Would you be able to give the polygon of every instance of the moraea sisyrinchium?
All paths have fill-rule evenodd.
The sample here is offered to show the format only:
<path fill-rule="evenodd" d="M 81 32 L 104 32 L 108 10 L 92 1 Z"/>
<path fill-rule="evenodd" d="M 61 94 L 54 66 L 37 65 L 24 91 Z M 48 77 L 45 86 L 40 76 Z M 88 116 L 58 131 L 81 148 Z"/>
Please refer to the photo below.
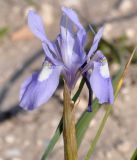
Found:
<path fill-rule="evenodd" d="M 60 32 L 57 37 L 55 41 L 50 41 L 47 37 L 45 32 L 43 23 L 41 17 L 39 17 L 35 11 L 29 11 L 28 18 L 28 23 L 29 27 L 34 34 L 41 40 L 42 44 L 45 54 L 45 59 L 41 71 L 33 73 L 33 75 L 24 82 L 21 88 L 20 95 L 20 106 L 26 109 L 30 110 L 34 109 L 47 102 L 51 97 L 55 91 L 59 83 L 59 78 L 62 74 L 69 88 L 71 91 L 74 87 L 79 77 L 82 76 L 84 77 L 89 90 L 89 101 L 88 110 L 91 111 L 91 96 L 93 92 L 101 104 L 104 103 L 113 103 L 113 90 L 111 80 L 109 73 L 108 65 L 107 61 L 105 57 L 101 51 L 97 50 L 99 42 L 102 36 L 103 31 L 103 27 L 99 29 L 99 30 L 95 35 L 92 46 L 87 54 L 85 53 L 84 49 L 87 37 L 87 34 L 84 28 L 81 24 L 76 13 L 71 9 L 62 6 L 62 15 L 60 25 Z"/>

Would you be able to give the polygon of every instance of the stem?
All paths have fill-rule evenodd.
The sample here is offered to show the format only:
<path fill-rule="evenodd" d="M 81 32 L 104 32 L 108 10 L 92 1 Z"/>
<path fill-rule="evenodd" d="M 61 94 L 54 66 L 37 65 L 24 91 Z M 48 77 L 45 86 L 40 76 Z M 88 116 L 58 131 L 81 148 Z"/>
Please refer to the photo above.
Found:
<path fill-rule="evenodd" d="M 76 141 L 75 124 L 74 107 L 74 103 L 71 101 L 70 92 L 65 82 L 64 83 L 64 102 L 63 119 L 63 131 L 64 147 L 64 154 L 65 160 L 76 160 L 78 159 L 77 154 L 77 145 Z"/>

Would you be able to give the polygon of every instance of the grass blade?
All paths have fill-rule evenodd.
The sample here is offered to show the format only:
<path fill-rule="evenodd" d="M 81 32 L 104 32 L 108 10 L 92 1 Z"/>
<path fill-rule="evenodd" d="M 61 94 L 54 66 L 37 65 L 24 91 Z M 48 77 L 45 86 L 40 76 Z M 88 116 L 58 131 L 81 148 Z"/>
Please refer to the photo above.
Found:
<path fill-rule="evenodd" d="M 137 149 L 136 149 L 133 154 L 131 158 L 131 160 L 137 160 Z"/>

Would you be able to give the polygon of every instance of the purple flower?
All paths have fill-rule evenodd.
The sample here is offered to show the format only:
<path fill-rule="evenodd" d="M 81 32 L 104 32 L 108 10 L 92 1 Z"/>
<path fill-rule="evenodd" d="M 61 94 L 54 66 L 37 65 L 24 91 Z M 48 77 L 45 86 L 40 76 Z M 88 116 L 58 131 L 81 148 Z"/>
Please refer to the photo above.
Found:
<path fill-rule="evenodd" d="M 29 27 L 34 34 L 41 40 L 42 44 L 45 54 L 45 59 L 41 69 L 39 72 L 36 72 L 24 82 L 21 88 L 20 95 L 20 106 L 26 109 L 30 110 L 34 109 L 47 102 L 51 97 L 55 91 L 59 83 L 59 78 L 62 74 L 70 90 L 73 89 L 79 77 L 83 76 L 89 89 L 89 112 L 91 109 L 91 100 L 92 92 L 95 94 L 99 101 L 99 103 L 113 103 L 113 90 L 109 72 L 107 60 L 101 51 L 97 50 L 99 41 L 100 41 L 103 32 L 103 28 L 99 29 L 94 38 L 93 43 L 88 54 L 85 53 L 84 49 L 87 37 L 86 32 L 79 20 L 76 13 L 71 9 L 63 7 L 62 10 L 62 16 L 60 24 L 60 33 L 57 37 L 55 41 L 50 41 L 47 37 L 44 28 L 42 20 L 34 11 L 30 11 L 28 15 L 28 23 Z"/>

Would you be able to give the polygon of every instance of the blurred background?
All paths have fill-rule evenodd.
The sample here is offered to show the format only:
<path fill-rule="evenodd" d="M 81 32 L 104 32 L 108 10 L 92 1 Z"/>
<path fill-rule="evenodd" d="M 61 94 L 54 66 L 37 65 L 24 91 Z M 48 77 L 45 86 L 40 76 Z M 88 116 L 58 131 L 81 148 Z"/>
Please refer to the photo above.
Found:
<path fill-rule="evenodd" d="M 59 30 L 59 25 L 61 14 L 61 6 L 67 6 L 76 10 L 83 25 L 88 29 L 88 24 L 91 24 L 95 30 L 103 24 L 105 27 L 103 38 L 99 48 L 103 50 L 109 61 L 111 75 L 114 76 L 120 67 L 126 62 L 137 42 L 137 5 L 136 0 L 82 0 L 21 0 L 1 0 L 0 3 L 0 160 L 39 160 L 41 156 L 48 144 L 57 126 L 62 114 L 62 87 L 59 87 L 54 95 L 47 104 L 32 112 L 27 112 L 19 108 L 18 101 L 20 86 L 24 80 L 36 70 L 40 68 L 43 61 L 44 56 L 40 41 L 32 35 L 27 27 L 27 16 L 28 10 L 32 9 L 36 10 L 43 18 L 45 25 L 46 32 L 50 39 L 54 40 Z M 115 103 L 113 111 L 102 134 L 101 138 L 91 159 L 98 160 L 129 160 L 134 150 L 137 146 L 137 103 L 136 99 L 137 93 L 137 55 L 135 55 L 128 74 L 118 98 Z M 83 160 L 84 156 L 87 152 L 91 139 L 94 137 L 100 121 L 104 114 L 104 108 L 102 107 L 90 124 L 89 128 L 86 134 L 79 151 L 79 160 Z M 49 155 L 49 160 L 63 159 L 63 142 L 61 137 L 50 156 Z M 86 87 L 85 87 L 80 97 L 80 102 L 76 110 L 76 117 L 78 118 L 87 105 L 87 99 L 88 91 Z M 88 50 L 92 42 L 93 35 L 89 31 L 89 37 L 88 44 L 86 48 Z"/>

